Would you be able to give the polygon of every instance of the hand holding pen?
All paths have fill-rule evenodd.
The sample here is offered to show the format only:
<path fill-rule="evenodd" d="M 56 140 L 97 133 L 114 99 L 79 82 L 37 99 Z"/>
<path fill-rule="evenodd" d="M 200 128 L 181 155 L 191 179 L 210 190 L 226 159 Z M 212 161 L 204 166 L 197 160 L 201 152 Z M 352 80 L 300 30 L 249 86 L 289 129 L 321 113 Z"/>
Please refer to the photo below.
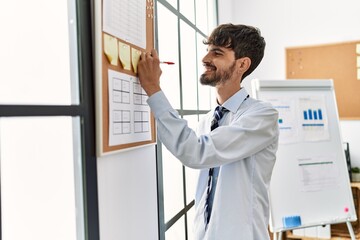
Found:
<path fill-rule="evenodd" d="M 144 89 L 148 96 L 150 96 L 157 92 L 161 90 L 160 85 L 160 77 L 162 73 L 162 71 L 160 67 L 160 62 L 157 51 L 153 49 L 149 52 L 145 53 L 145 52 L 141 53 L 138 65 L 138 75 L 140 83 L 143 89 Z"/>

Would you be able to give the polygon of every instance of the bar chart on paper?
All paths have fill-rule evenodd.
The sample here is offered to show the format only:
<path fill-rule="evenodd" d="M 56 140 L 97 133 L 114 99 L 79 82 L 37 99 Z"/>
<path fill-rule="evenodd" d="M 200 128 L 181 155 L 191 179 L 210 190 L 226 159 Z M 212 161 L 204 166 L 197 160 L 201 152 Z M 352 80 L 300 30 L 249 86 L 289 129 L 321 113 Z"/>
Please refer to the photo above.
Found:
<path fill-rule="evenodd" d="M 309 94 L 309 95 L 299 98 L 298 105 L 299 107 L 298 118 L 301 122 L 300 121 L 301 131 L 300 129 L 301 134 L 300 138 L 304 141 L 322 141 L 329 140 L 330 136 L 328 126 L 328 121 L 326 105 L 326 101 L 324 95 L 313 95 Z"/>
<path fill-rule="evenodd" d="M 303 126 L 324 126 L 323 119 L 322 109 L 306 109 L 308 110 L 303 110 L 303 122 L 304 120 Z"/>
<path fill-rule="evenodd" d="M 279 113 L 279 117 L 278 121 L 280 134 L 279 141 L 280 144 L 289 144 L 301 142 L 305 142 L 324 141 L 330 138 L 328 126 L 328 121 L 325 96 L 324 95 L 308 94 L 304 96 L 298 97 L 288 93 L 276 96 L 263 96 L 263 100 L 269 101 Z"/>
<path fill-rule="evenodd" d="M 309 120 L 307 119 L 311 120 L 313 119 L 315 120 L 319 120 L 317 119 L 321 120 L 323 119 L 322 116 L 322 110 L 320 109 L 316 110 L 308 109 L 303 111 L 304 115 L 304 120 Z"/>

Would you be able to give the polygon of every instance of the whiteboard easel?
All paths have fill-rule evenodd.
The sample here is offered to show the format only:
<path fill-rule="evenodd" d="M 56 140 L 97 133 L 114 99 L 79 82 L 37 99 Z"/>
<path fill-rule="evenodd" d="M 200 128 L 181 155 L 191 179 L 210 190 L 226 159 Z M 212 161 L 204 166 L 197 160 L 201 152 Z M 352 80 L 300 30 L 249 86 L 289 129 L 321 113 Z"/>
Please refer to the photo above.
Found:
<path fill-rule="evenodd" d="M 355 240 L 355 236 L 350 222 L 357 220 L 349 178 L 347 166 L 339 126 L 339 120 L 334 87 L 332 80 L 310 80 L 254 80 L 252 83 L 253 97 L 272 103 L 279 112 L 279 127 L 280 131 L 279 146 L 277 153 L 277 159 L 275 164 L 269 189 L 270 207 L 270 229 L 274 234 L 274 240 L 277 232 L 280 240 L 284 231 L 296 229 L 341 223 L 346 223 L 351 237 Z M 294 216 L 301 219 L 299 225 L 290 226 L 285 222 Z"/>

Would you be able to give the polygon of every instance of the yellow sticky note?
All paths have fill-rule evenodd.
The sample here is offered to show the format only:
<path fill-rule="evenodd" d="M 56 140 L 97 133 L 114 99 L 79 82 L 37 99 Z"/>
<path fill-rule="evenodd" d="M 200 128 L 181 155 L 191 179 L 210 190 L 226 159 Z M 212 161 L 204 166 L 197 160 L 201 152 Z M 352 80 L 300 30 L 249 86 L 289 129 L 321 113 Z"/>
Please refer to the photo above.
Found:
<path fill-rule="evenodd" d="M 359 69 L 360 65 L 360 56 L 357 56 L 357 66 Z"/>
<path fill-rule="evenodd" d="M 134 71 L 134 73 L 137 73 L 137 68 L 141 53 L 142 52 L 136 49 L 132 48 L 132 64 Z"/>
<path fill-rule="evenodd" d="M 357 79 L 360 80 L 360 68 L 358 68 L 357 71 Z"/>
<path fill-rule="evenodd" d="M 111 65 L 117 66 L 118 64 L 117 60 L 118 56 L 117 41 L 117 39 L 116 38 L 106 34 L 104 34 L 104 52 L 107 58 Z"/>
<path fill-rule="evenodd" d="M 360 54 L 360 44 L 356 44 L 356 53 L 359 54 Z"/>
<path fill-rule="evenodd" d="M 119 58 L 122 65 L 125 70 L 131 70 L 130 53 L 130 47 L 129 45 L 122 42 L 119 42 Z"/>

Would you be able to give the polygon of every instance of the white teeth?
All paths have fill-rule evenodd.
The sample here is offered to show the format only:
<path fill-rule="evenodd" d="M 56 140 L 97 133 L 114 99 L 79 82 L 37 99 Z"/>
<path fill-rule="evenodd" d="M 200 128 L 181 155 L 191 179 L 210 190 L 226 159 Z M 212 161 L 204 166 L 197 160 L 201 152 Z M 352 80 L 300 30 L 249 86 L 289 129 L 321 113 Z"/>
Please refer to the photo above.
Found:
<path fill-rule="evenodd" d="M 209 67 L 205 67 L 206 72 L 207 71 L 211 71 L 215 70 L 215 67 L 213 67 L 207 66 Z"/>

